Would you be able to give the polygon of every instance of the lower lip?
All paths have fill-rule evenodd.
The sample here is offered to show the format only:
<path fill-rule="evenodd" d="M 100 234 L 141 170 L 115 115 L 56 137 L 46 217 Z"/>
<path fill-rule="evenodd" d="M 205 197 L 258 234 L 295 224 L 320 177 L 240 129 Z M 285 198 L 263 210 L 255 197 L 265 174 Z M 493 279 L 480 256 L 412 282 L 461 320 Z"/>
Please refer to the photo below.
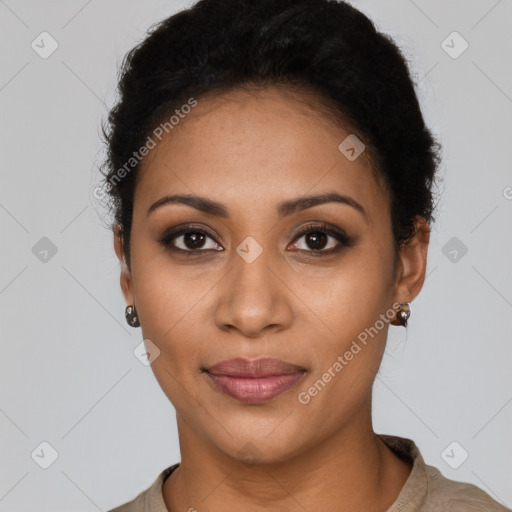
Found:
<path fill-rule="evenodd" d="M 214 375 L 207 372 L 207 374 L 216 387 L 229 396 L 243 403 L 250 404 L 264 403 L 278 396 L 296 385 L 303 377 L 305 372 L 298 373 L 254 378 L 255 377 L 236 377 L 224 375 Z"/>

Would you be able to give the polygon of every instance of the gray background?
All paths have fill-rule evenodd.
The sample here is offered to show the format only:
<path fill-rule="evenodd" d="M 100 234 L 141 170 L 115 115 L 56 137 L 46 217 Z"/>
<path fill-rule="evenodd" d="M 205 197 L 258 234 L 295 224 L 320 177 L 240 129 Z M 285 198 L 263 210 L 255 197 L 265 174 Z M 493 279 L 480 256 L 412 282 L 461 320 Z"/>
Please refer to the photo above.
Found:
<path fill-rule="evenodd" d="M 0 371 L 0 501 L 1 511 L 102 511 L 129 500 L 152 483 L 161 470 L 180 459 L 173 409 L 148 368 L 132 355 L 142 338 L 140 329 L 130 329 L 124 319 L 125 304 L 119 286 L 119 270 L 105 216 L 91 194 L 98 181 L 97 166 L 103 158 L 98 125 L 115 99 L 117 65 L 125 52 L 142 39 L 148 26 L 187 5 L 177 1 L 0 1 L 0 54 L 1 162 L 0 214 L 1 236 L 0 299 L 1 344 Z M 449 478 L 474 483 L 510 508 L 512 504 L 512 356 L 512 241 L 510 225 L 512 218 L 511 126 L 512 104 L 511 41 L 512 1 L 366 0 L 354 3 L 400 44 L 419 82 L 418 92 L 427 122 L 444 145 L 442 196 L 429 250 L 428 276 L 420 297 L 415 300 L 407 336 L 404 329 L 391 327 L 387 352 L 375 385 L 374 430 L 415 439 L 427 462 L 439 468 Z M 60 46 L 45 60 L 30 45 L 46 30 Z M 40 467 L 52 454 L 44 441 L 59 454 L 47 470 Z M 464 44 L 455 31 L 470 44 L 467 50 L 456 58 Z M 58 252 L 42 252 L 49 244 L 48 238 Z M 470 455 L 461 465 L 465 449 Z"/>

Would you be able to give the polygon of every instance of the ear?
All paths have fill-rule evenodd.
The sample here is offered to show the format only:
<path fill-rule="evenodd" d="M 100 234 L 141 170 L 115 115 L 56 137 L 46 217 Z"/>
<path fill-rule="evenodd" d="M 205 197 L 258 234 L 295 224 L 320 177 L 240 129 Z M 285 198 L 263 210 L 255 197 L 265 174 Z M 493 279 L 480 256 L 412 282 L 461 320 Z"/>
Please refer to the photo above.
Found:
<path fill-rule="evenodd" d="M 420 216 L 416 216 L 414 237 L 407 243 L 402 245 L 400 249 L 399 260 L 399 266 L 395 286 L 394 301 L 400 303 L 411 302 L 419 293 L 424 283 L 426 271 L 427 259 L 427 254 L 430 237 L 430 229 L 426 220 Z"/>
<path fill-rule="evenodd" d="M 128 305 L 134 305 L 133 294 L 133 290 L 131 274 L 126 263 L 126 260 L 123 249 L 123 240 L 120 227 L 118 225 L 114 232 L 114 249 L 116 254 L 120 261 L 121 266 L 120 283 L 121 289 L 127 304 Z"/>

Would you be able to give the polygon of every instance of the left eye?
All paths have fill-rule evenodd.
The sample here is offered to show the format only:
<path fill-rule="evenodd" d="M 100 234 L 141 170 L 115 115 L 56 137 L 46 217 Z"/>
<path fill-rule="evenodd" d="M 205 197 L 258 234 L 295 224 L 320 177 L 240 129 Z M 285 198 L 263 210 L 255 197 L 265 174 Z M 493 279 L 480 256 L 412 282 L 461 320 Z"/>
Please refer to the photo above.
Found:
<path fill-rule="evenodd" d="M 291 246 L 292 248 L 309 252 L 324 252 L 328 253 L 333 252 L 341 248 L 342 246 L 349 245 L 349 239 L 345 234 L 336 232 L 330 229 L 326 228 L 313 227 L 305 230 L 297 236 L 295 240 Z"/>

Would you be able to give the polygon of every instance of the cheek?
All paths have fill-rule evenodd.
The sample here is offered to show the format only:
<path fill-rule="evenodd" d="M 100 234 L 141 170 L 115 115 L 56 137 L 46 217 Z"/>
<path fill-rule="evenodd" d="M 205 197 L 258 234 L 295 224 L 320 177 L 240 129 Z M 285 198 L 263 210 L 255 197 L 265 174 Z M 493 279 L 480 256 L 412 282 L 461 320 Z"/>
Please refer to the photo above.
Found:
<path fill-rule="evenodd" d="M 390 289 L 377 262 L 371 266 L 366 266 L 360 259 L 358 264 L 351 265 L 350 271 L 333 280 L 331 290 L 323 302 L 323 307 L 318 309 L 329 328 L 328 335 L 319 340 L 314 352 L 314 363 L 311 374 L 298 391 L 299 412 L 303 413 L 305 418 L 320 418 L 323 423 L 323 428 L 340 424 L 354 416 L 361 405 L 371 394 L 372 386 L 383 356 L 391 313 L 389 307 Z M 330 418 L 326 421 L 324 412 L 326 408 L 330 410 Z M 366 270 L 362 273 L 357 269 L 358 265 Z"/>
<path fill-rule="evenodd" d="M 211 285 L 203 280 L 191 281 L 181 279 L 167 269 L 160 270 L 156 265 L 141 272 L 138 283 L 136 293 L 140 321 L 143 327 L 144 336 L 150 338 L 163 351 L 167 351 L 169 355 L 188 350 L 192 350 L 194 346 L 205 334 L 200 334 L 200 327 L 204 325 L 204 317 L 202 313 L 201 302 L 204 298 L 205 293 L 214 283 L 213 278 Z"/>
<path fill-rule="evenodd" d="M 132 252 L 132 269 L 134 294 L 144 338 L 150 339 L 160 350 L 169 365 L 173 366 L 175 361 L 180 360 L 190 359 L 190 354 L 185 353 L 193 350 L 194 326 L 201 325 L 200 310 L 200 303 L 206 289 L 207 284 L 204 279 L 192 279 L 185 273 L 180 271 L 176 266 L 171 264 L 165 253 L 146 240 L 140 242 L 135 236 Z"/>
<path fill-rule="evenodd" d="M 361 380 L 362 386 L 371 385 L 371 377 L 376 372 L 384 350 L 387 330 L 393 311 L 390 311 L 392 294 L 392 254 L 389 249 L 376 244 L 364 244 L 352 249 L 352 253 L 344 259 L 343 263 L 335 272 L 325 276 L 323 283 L 310 288 L 309 303 L 312 309 L 322 321 L 323 325 L 318 322 L 319 327 L 325 335 L 315 348 L 315 376 L 319 377 L 336 363 L 337 357 L 346 355 L 347 365 L 343 367 L 343 372 L 336 372 L 336 375 L 343 373 L 343 377 L 334 380 Z M 305 288 L 297 294 L 306 294 Z"/>
<path fill-rule="evenodd" d="M 331 329 L 331 335 L 345 340 L 347 336 L 353 336 L 372 323 L 390 306 L 389 302 L 393 294 L 393 259 L 390 247 L 386 244 L 365 242 L 349 250 L 337 266 L 324 273 L 321 277 L 315 277 L 311 280 L 307 279 L 296 281 L 294 288 L 299 296 L 306 297 L 308 303 L 319 315 Z"/>
<path fill-rule="evenodd" d="M 205 320 L 203 311 L 201 306 L 205 293 L 214 283 L 213 279 L 209 278 L 212 283 L 209 287 L 204 279 L 192 280 L 184 279 L 172 266 L 159 264 L 156 260 L 139 267 L 138 273 L 134 273 L 134 281 L 137 285 L 135 293 L 144 339 L 150 339 L 158 348 L 159 354 L 150 366 L 161 388 L 177 410 L 186 410 L 194 403 L 201 403 L 202 399 L 197 387 L 198 369 L 201 365 L 202 346 L 206 338 L 204 330 Z"/>
<path fill-rule="evenodd" d="M 168 253 L 151 236 L 157 236 L 158 230 L 152 235 L 148 229 L 144 229 L 134 220 L 132 235 L 132 264 L 133 290 L 141 324 L 144 329 L 144 333 L 161 339 L 169 335 L 184 321 L 186 322 L 195 305 L 200 301 L 205 289 L 206 281 L 199 279 L 192 279 L 189 273 L 185 271 L 173 262 Z"/>

